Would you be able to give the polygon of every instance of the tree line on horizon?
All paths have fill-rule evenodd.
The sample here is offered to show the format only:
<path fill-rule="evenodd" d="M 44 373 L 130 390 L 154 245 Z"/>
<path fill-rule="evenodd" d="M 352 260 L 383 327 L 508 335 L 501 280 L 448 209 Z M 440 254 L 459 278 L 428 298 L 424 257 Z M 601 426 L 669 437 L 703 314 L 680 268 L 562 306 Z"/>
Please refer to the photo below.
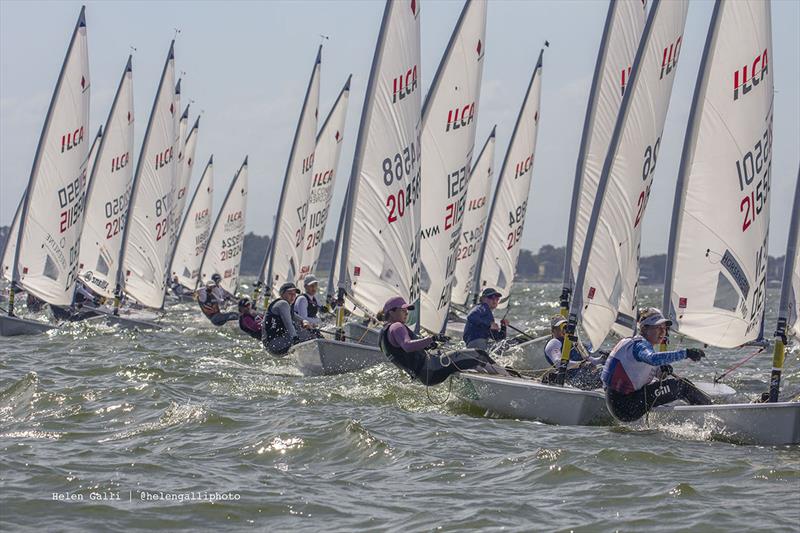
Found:
<path fill-rule="evenodd" d="M 544 245 L 536 253 L 526 249 L 521 250 L 517 267 L 517 279 L 538 282 L 562 282 L 565 254 L 565 246 Z M 256 235 L 250 231 L 244 237 L 241 273 L 247 276 L 256 276 L 270 243 L 270 237 Z M 666 254 L 657 254 L 640 258 L 640 283 L 650 285 L 663 285 L 666 262 Z M 782 278 L 784 258 L 768 256 L 767 277 L 768 283 L 780 282 Z M 332 265 L 334 240 L 327 240 L 322 244 L 318 268 L 318 272 L 328 272 Z M 0 230 L 0 251 L 4 246 L 9 230 L 9 226 L 2 226 Z"/>

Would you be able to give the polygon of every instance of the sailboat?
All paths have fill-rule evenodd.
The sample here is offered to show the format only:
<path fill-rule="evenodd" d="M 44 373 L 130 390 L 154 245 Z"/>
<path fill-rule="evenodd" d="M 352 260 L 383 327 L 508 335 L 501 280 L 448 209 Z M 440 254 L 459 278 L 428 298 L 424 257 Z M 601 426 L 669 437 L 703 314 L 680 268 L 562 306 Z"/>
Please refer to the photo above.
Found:
<path fill-rule="evenodd" d="M 19 213 L 19 224 L 11 267 L 11 281 L 8 316 L 0 316 L 0 335 L 4 336 L 39 333 L 52 329 L 51 325 L 14 316 L 14 293 L 19 288 L 52 305 L 67 306 L 71 304 L 77 273 L 89 150 L 89 131 L 90 82 L 85 8 L 81 8 L 54 91 L 37 148 L 29 180 Z"/>
<path fill-rule="evenodd" d="M 120 267 L 116 278 L 114 311 L 108 321 L 126 327 L 160 329 L 159 325 L 153 322 L 119 316 L 120 300 L 123 294 L 147 308 L 160 311 L 164 305 L 167 268 L 170 257 L 169 241 L 176 168 L 176 130 L 178 126 L 174 76 L 174 41 L 172 41 L 165 62 L 144 137 L 143 143 L 132 184 L 130 202 L 120 250 Z"/>
<path fill-rule="evenodd" d="M 184 164 L 186 143 L 186 132 L 188 127 L 189 113 L 190 105 L 187 104 L 178 122 L 175 144 L 177 152 L 177 157 L 175 175 L 175 181 L 173 193 L 173 199 L 172 218 L 170 228 L 170 258 L 174 253 L 174 249 L 177 244 L 178 232 L 180 229 L 187 197 L 186 195 L 191 175 L 191 167 L 186 168 Z M 181 80 L 179 79 L 176 88 L 176 109 L 179 109 L 180 101 L 180 92 Z"/>
<path fill-rule="evenodd" d="M 468 190 L 465 200 L 465 209 L 457 254 L 456 268 L 451 293 L 452 306 L 464 309 L 470 304 L 473 293 L 472 283 L 475 278 L 475 272 L 479 251 L 484 237 L 494 173 L 494 163 L 496 139 L 496 124 L 479 153 L 471 170 L 468 185 Z"/>
<path fill-rule="evenodd" d="M 664 307 L 672 321 L 674 331 L 705 344 L 721 348 L 735 348 L 757 339 L 761 334 L 765 308 L 770 185 L 772 156 L 772 131 L 774 108 L 773 85 L 771 10 L 769 1 L 716 1 L 700 67 L 679 169 L 667 259 Z M 651 422 L 692 422 L 732 440 L 762 445 L 800 443 L 800 403 L 777 401 L 786 329 L 779 321 L 771 389 L 768 403 L 739 403 L 704 406 L 669 405 L 654 409 Z M 786 322 L 793 264 L 797 248 L 797 192 L 778 318 Z M 709 197 L 715 198 L 713 209 L 709 209 Z M 733 72 L 733 88 L 729 83 Z"/>
<path fill-rule="evenodd" d="M 610 289 L 603 294 L 607 303 L 602 309 L 607 310 L 603 328 L 596 322 L 590 332 L 593 346 L 598 346 L 611 330 L 616 318 L 622 279 L 628 280 L 632 272 L 620 272 L 623 267 L 630 267 L 629 255 L 638 251 L 639 222 L 635 211 L 638 192 L 652 180 L 652 162 L 643 184 L 641 158 L 649 148 L 652 160 L 652 146 L 661 135 L 669 101 L 677 58 L 675 43 L 681 41 L 688 6 L 686 2 L 664 2 L 656 0 L 650 10 L 632 67 L 598 183 L 596 196 L 588 226 L 570 310 L 569 334 L 574 336 L 578 318 L 586 316 L 600 290 L 595 288 L 603 274 L 604 287 L 615 287 L 616 300 L 609 301 Z M 564 425 L 613 424 L 602 391 L 583 391 L 567 386 L 550 385 L 517 378 L 486 380 L 482 376 L 462 374 L 458 377 L 470 385 L 461 396 L 483 408 L 505 415 Z M 602 41 L 605 46 L 609 44 L 608 33 L 615 25 L 615 19 L 620 16 L 629 23 L 620 30 L 629 33 L 637 28 L 636 17 L 619 2 L 611 2 Z M 623 250 L 597 255 L 604 246 L 610 246 L 612 237 L 605 234 L 596 239 L 597 232 L 623 231 L 627 236 L 613 241 L 614 248 L 620 248 L 619 242 L 628 246 Z M 595 84 L 600 83 L 603 70 L 601 66 L 608 51 L 601 48 L 595 73 Z M 569 339 L 565 339 L 564 348 L 567 358 L 570 351 Z M 584 306 L 584 293 L 588 293 L 589 305 Z M 626 156 L 637 163 L 623 164 Z M 566 361 L 562 360 L 562 365 L 566 371 Z"/>
<path fill-rule="evenodd" d="M 132 161 L 134 129 L 133 91 L 132 76 L 132 58 L 129 56 L 107 119 L 103 137 L 98 149 L 96 163 L 92 168 L 85 201 L 85 211 L 79 260 L 79 283 L 83 284 L 94 293 L 109 300 L 113 299 L 119 264 L 119 255 L 127 214 L 133 167 Z"/>
<path fill-rule="evenodd" d="M 235 294 L 238 288 L 246 219 L 247 196 L 248 190 L 248 158 L 246 157 L 232 180 L 211 232 L 201 261 L 198 285 L 208 283 L 215 272 L 222 277 L 220 285 L 223 289 L 231 294 Z"/>
<path fill-rule="evenodd" d="M 170 267 L 171 279 L 184 288 L 182 297 L 189 298 L 188 294 L 194 291 L 200 278 L 200 268 L 210 234 L 212 219 L 213 189 L 213 156 L 211 156 L 196 187 L 180 229 Z"/>
<path fill-rule="evenodd" d="M 611 0 L 601 41 L 586 113 L 576 167 L 567 232 L 563 285 L 561 297 L 561 313 L 566 317 L 577 271 L 602 169 L 625 90 L 630 80 L 630 71 L 642 33 L 646 16 L 646 2 L 638 0 Z M 549 368 L 550 364 L 544 354 L 544 347 L 550 338 L 550 334 L 516 344 L 510 352 L 525 363 L 526 368 L 537 370 Z"/>
<path fill-rule="evenodd" d="M 422 146 L 425 156 L 422 161 L 420 273 L 420 326 L 426 330 L 436 333 L 445 333 L 450 306 L 452 286 L 456 267 L 458 249 L 466 205 L 466 198 L 474 148 L 486 41 L 486 23 L 487 1 L 466 0 L 425 100 L 422 111 Z"/>
<path fill-rule="evenodd" d="M 307 221 L 305 231 L 305 238 L 302 247 L 300 272 L 302 276 L 316 272 L 316 270 L 329 213 L 344 136 L 344 131 L 349 99 L 351 75 L 347 80 L 336 99 L 317 136 L 315 150 Z"/>
<path fill-rule="evenodd" d="M 279 296 L 278 289 L 285 282 L 297 283 L 301 275 L 299 268 L 305 242 L 305 233 L 311 190 L 311 177 L 314 164 L 320 85 L 321 52 L 322 45 L 318 50 L 304 99 L 288 161 L 271 241 L 260 270 L 256 285 L 254 300 L 256 307 L 259 299 L 258 295 L 263 287 L 265 309 L 269 300 Z"/>
<path fill-rule="evenodd" d="M 349 185 L 341 244 L 338 285 L 340 306 L 337 314 L 338 340 L 315 339 L 296 345 L 292 350 L 301 371 L 306 375 L 335 374 L 359 370 L 386 360 L 377 347 L 343 341 L 345 298 L 365 315 L 374 315 L 389 297 L 400 296 L 415 304 L 419 298 L 420 178 L 421 103 L 419 82 L 420 48 L 419 3 L 414 0 L 387 0 L 369 77 Z M 412 327 L 419 320 L 418 307 L 410 319 Z"/>

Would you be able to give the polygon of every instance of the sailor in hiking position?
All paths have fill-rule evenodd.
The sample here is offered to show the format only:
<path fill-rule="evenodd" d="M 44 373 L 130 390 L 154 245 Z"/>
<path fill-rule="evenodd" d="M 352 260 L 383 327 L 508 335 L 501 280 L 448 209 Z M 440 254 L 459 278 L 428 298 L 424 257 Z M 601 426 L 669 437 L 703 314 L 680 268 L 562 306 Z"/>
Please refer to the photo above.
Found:
<path fill-rule="evenodd" d="M 296 300 L 299 291 L 293 283 L 283 283 L 279 290 L 279 298 L 273 301 L 268 307 L 263 320 L 262 334 L 261 339 L 265 348 L 271 355 L 278 356 L 285 355 L 293 345 L 318 336 L 315 332 L 309 331 L 311 326 L 307 321 L 303 321 L 293 316 L 292 307 Z"/>
<path fill-rule="evenodd" d="M 235 312 L 222 313 L 221 308 L 226 302 L 234 300 L 233 296 L 220 286 L 221 276 L 217 273 L 213 274 L 210 282 L 203 288 L 198 291 L 198 302 L 203 313 L 215 326 L 220 326 L 229 321 L 238 319 L 239 315 Z"/>
<path fill-rule="evenodd" d="M 504 318 L 499 325 L 495 321 L 492 311 L 497 308 L 502 295 L 493 288 L 487 288 L 482 291 L 479 304 L 470 311 L 467 316 L 463 334 L 463 339 L 468 348 L 486 350 L 489 345 L 489 340 L 498 341 L 506 338 L 508 323 Z"/>
<path fill-rule="evenodd" d="M 380 334 L 380 347 L 385 356 L 395 365 L 406 372 L 414 379 L 426 385 L 436 385 L 442 383 L 452 374 L 459 371 L 470 370 L 490 374 L 509 375 L 506 369 L 496 363 L 484 352 L 480 350 L 455 351 L 446 353 L 430 354 L 425 351 L 435 349 L 444 338 L 437 335 L 432 337 L 420 338 L 404 324 L 408 317 L 408 311 L 415 309 L 400 296 L 388 299 L 383 308 L 383 317 L 386 323 Z"/>
<path fill-rule="evenodd" d="M 318 288 L 318 281 L 316 277 L 312 275 L 307 275 L 303 281 L 305 292 L 297 297 L 293 305 L 293 311 L 298 318 L 307 322 L 317 329 L 323 321 L 318 316 L 321 308 L 317 301 L 316 296 Z"/>
<path fill-rule="evenodd" d="M 601 373 L 608 352 L 602 352 L 600 357 L 584 357 L 575 345 L 571 350 L 566 376 L 566 382 L 573 387 L 585 390 L 594 390 L 602 387 Z M 562 349 L 565 336 L 565 327 L 567 323 L 567 319 L 560 315 L 554 315 L 551 319 L 551 338 L 547 343 L 544 349 L 545 358 L 555 369 L 559 366 L 562 355 Z M 550 372 L 543 377 L 543 382 L 549 382 L 555 377 L 556 373 Z"/>
<path fill-rule="evenodd" d="M 613 416 L 621 421 L 628 422 L 637 420 L 654 407 L 678 400 L 683 400 L 692 405 L 706 405 L 711 403 L 710 399 L 689 381 L 672 375 L 671 363 L 687 358 L 697 362 L 706 355 L 701 349 L 692 348 L 661 352 L 656 352 L 654 346 L 666 337 L 667 329 L 671 322 L 663 317 L 661 311 L 655 308 L 648 308 L 641 313 L 639 321 L 639 335 L 622 339 L 613 349 L 605 364 L 602 374 L 602 378 L 606 391 L 606 403 Z"/>
<path fill-rule="evenodd" d="M 244 298 L 238 301 L 239 321 L 239 326 L 241 330 L 250 336 L 261 341 L 262 335 L 262 331 L 263 315 L 257 314 L 252 310 L 251 302 L 248 298 Z"/>

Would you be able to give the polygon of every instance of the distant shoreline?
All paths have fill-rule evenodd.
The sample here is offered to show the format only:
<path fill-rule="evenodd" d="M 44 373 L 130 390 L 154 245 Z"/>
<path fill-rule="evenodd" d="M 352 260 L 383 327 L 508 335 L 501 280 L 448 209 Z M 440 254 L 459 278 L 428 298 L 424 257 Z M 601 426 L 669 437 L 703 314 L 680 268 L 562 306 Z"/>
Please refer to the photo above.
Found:
<path fill-rule="evenodd" d="M 517 270 L 516 280 L 549 283 L 562 282 L 565 250 L 564 246 L 543 245 L 536 253 L 526 249 L 521 250 Z M 270 241 L 269 237 L 256 235 L 252 232 L 245 235 L 242 256 L 241 273 L 246 276 L 257 276 Z M 663 285 L 666 259 L 666 254 L 657 254 L 640 258 L 640 285 Z M 784 258 L 768 256 L 767 277 L 768 286 L 779 286 L 782 277 Z M 326 278 L 330 270 L 333 252 L 333 241 L 329 240 L 322 243 L 317 272 L 320 277 Z M 0 250 L 4 247 L 5 240 L 9 230 L 9 226 L 1 226 L 0 231 Z"/>

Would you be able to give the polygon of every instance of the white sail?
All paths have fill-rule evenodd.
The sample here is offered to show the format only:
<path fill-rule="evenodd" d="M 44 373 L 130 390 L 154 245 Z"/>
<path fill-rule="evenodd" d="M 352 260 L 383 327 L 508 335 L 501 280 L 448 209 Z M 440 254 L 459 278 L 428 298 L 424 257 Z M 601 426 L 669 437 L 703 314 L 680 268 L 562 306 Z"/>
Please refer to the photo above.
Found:
<path fill-rule="evenodd" d="M 455 304 L 465 306 L 469 305 L 469 299 L 473 292 L 473 286 L 477 261 L 484 236 L 494 173 L 494 162 L 496 139 L 496 126 L 486 141 L 473 167 L 469 178 L 464 215 L 457 253 L 457 259 L 451 298 Z"/>
<path fill-rule="evenodd" d="M 178 112 L 175 106 L 174 61 L 173 40 L 166 60 L 145 135 L 133 182 L 129 212 L 125 228 L 122 254 L 121 285 L 127 294 L 145 306 L 153 308 L 162 308 L 165 296 L 166 276 L 170 254 L 169 240 L 176 164 L 175 130 L 177 123 L 175 116 Z"/>
<path fill-rule="evenodd" d="M 350 195 L 342 243 L 342 258 L 338 286 L 372 313 L 381 309 L 387 298 L 400 295 L 410 302 L 417 302 L 419 295 L 420 183 L 420 158 L 421 112 L 419 0 L 389 0 L 386 4 L 368 83 L 350 179 Z M 418 322 L 418 306 L 409 319 L 412 326 Z"/>
<path fill-rule="evenodd" d="M 201 261 L 204 255 L 211 229 L 213 194 L 213 155 L 207 164 L 190 202 L 179 232 L 175 251 L 170 265 L 170 275 L 172 279 L 177 277 L 177 281 L 184 287 L 195 289 L 199 279 Z"/>
<path fill-rule="evenodd" d="M 800 341 L 800 207 L 800 170 L 798 170 L 790 228 L 784 265 L 784 272 L 778 316 L 786 319 L 786 333 Z"/>
<path fill-rule="evenodd" d="M 772 32 L 769 1 L 717 1 L 709 31 L 684 145 L 673 214 L 673 233 L 668 254 L 668 309 L 677 331 L 709 345 L 730 348 L 755 340 L 760 335 L 765 308 L 773 114 Z"/>
<path fill-rule="evenodd" d="M 199 127 L 199 115 L 187 137 L 185 137 L 188 120 L 189 106 L 187 105 L 181 118 L 179 126 L 180 132 L 178 138 L 180 141 L 176 173 L 176 186 L 174 215 L 175 227 L 177 232 L 180 228 L 181 222 L 184 218 L 185 209 L 188 196 L 188 192 L 197 144 L 197 138 Z"/>
<path fill-rule="evenodd" d="M 638 262 L 642 222 L 653 178 L 681 46 L 688 4 L 685 0 L 664 1 L 654 0 L 634 62 L 599 183 L 577 276 L 571 314 L 581 318 L 584 331 L 593 347 L 599 347 L 616 321 L 619 309 L 626 309 L 635 317 L 635 298 L 638 279 Z"/>
<path fill-rule="evenodd" d="M 246 220 L 246 210 L 248 186 L 248 170 L 247 157 L 232 181 L 211 232 L 200 269 L 200 283 L 204 284 L 211 280 L 213 274 L 218 273 L 222 277 L 221 286 L 230 293 L 235 293 L 238 286 L 243 243 Z"/>
<path fill-rule="evenodd" d="M 13 278 L 13 266 L 16 252 L 16 248 L 19 232 L 19 226 L 22 208 L 24 201 L 24 194 L 15 211 L 14 218 L 8 232 L 4 245 L 2 256 L 0 256 L 0 273 L 6 281 L 11 282 Z"/>
<path fill-rule="evenodd" d="M 646 3 L 642 0 L 611 0 L 596 65 L 593 83 L 589 98 L 576 170 L 567 240 L 564 287 L 572 291 L 575 276 L 580 264 L 585 239 L 601 173 L 623 97 L 646 18 Z"/>
<path fill-rule="evenodd" d="M 533 167 L 540 110 L 542 61 L 543 50 L 539 55 L 509 145 L 499 177 L 487 223 L 486 232 L 479 258 L 480 266 L 473 289 L 477 292 L 491 286 L 503 295 L 498 308 L 504 309 L 508 303 L 520 250 Z"/>
<path fill-rule="evenodd" d="M 108 298 L 113 297 L 118 274 L 120 252 L 125 225 L 133 170 L 134 113 L 131 58 L 129 57 L 108 116 L 103 137 L 97 152 L 97 161 L 93 167 L 85 203 L 85 217 L 81 239 L 80 260 L 80 280 L 95 292 Z"/>
<path fill-rule="evenodd" d="M 20 216 L 20 226 L 13 269 L 13 281 L 42 300 L 55 305 L 70 305 L 77 275 L 85 189 L 87 184 L 87 164 L 91 140 L 89 130 L 90 84 L 86 26 L 84 12 L 82 7 L 55 89 L 40 138 Z"/>
<path fill-rule="evenodd" d="M 300 276 L 300 268 L 305 240 L 305 230 L 311 190 L 311 180 L 314 163 L 320 86 L 321 48 L 320 45 L 308 85 L 286 170 L 278 211 L 265 268 L 259 275 L 259 283 L 266 283 L 266 293 L 277 298 L 279 286 L 286 282 L 296 282 Z"/>
<path fill-rule="evenodd" d="M 487 1 L 481 0 L 467 0 L 465 4 L 428 93 L 422 113 L 422 145 L 425 156 L 422 161 L 420 281 L 421 326 L 430 331 L 439 332 L 445 330 L 465 206 L 465 201 L 474 148 L 485 47 Z"/>
<path fill-rule="evenodd" d="M 312 177 L 304 242 L 302 246 L 300 274 L 300 278 L 316 270 L 329 212 L 344 136 L 344 131 L 349 99 L 350 76 L 336 100 L 317 137 Z"/>

